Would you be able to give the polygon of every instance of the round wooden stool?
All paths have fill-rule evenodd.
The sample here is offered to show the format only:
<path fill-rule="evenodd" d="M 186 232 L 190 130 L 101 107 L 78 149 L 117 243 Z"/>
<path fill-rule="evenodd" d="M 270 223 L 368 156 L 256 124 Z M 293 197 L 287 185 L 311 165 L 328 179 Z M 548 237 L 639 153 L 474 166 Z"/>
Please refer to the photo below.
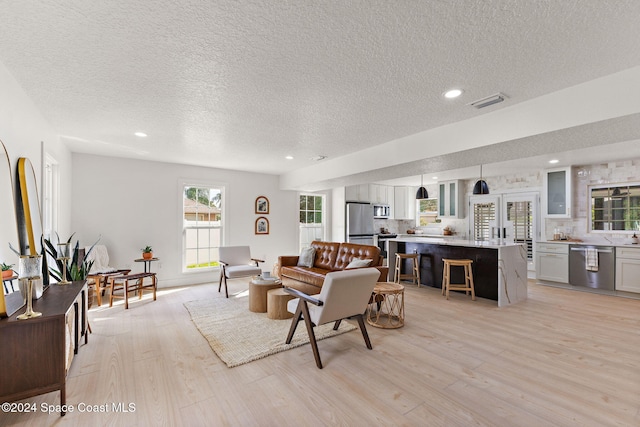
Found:
<path fill-rule="evenodd" d="M 412 284 L 416 283 L 419 288 L 421 284 L 420 281 L 419 258 L 419 254 L 415 253 L 409 254 L 396 253 L 395 269 L 394 274 L 394 282 L 397 283 L 404 279 L 410 279 Z M 401 274 L 403 259 L 412 259 L 412 269 L 411 274 Z"/>
<path fill-rule="evenodd" d="M 475 300 L 475 294 L 472 270 L 471 266 L 473 261 L 469 259 L 443 259 L 444 265 L 443 271 L 442 294 L 445 295 L 447 300 L 449 299 L 449 294 L 450 290 L 459 291 L 465 291 L 467 296 L 471 291 L 472 300 Z M 452 266 L 460 266 L 464 268 L 464 273 L 465 283 L 451 283 L 450 279 L 451 269 Z"/>
<path fill-rule="evenodd" d="M 252 312 L 260 312 L 262 313 L 267 312 L 267 293 L 269 290 L 281 288 L 283 283 L 279 280 L 272 280 L 268 281 L 259 279 L 252 279 L 249 284 L 249 310 Z"/>
<path fill-rule="evenodd" d="M 267 317 L 270 319 L 274 319 L 279 320 L 292 318 L 294 315 L 287 310 L 287 305 L 288 301 L 295 298 L 294 296 L 288 293 L 281 288 L 276 289 L 272 289 L 267 292 Z"/>

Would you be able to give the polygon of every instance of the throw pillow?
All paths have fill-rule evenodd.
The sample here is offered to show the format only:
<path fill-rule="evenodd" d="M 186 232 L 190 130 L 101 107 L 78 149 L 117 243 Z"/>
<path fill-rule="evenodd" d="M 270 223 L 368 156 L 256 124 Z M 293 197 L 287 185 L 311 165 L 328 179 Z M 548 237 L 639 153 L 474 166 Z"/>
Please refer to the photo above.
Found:
<path fill-rule="evenodd" d="M 315 249 L 311 247 L 307 248 L 303 248 L 299 256 L 297 266 L 308 267 L 312 267 L 314 262 L 315 254 Z"/>
<path fill-rule="evenodd" d="M 367 267 L 371 264 L 372 260 L 373 259 L 353 259 L 347 266 L 345 269 L 351 269 L 358 268 Z"/>

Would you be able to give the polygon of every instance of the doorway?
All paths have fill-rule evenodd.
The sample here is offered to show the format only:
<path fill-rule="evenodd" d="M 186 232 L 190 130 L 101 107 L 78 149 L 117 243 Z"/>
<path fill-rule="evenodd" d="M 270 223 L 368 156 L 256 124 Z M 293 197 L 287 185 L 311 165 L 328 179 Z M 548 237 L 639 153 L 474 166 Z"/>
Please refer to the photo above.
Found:
<path fill-rule="evenodd" d="M 326 240 L 326 234 L 325 195 L 319 194 L 300 194 L 299 199 L 299 249 L 309 247 L 311 243 L 316 240 L 321 241 Z"/>
<path fill-rule="evenodd" d="M 471 196 L 469 200 L 469 234 L 473 240 L 484 241 L 502 239 L 509 242 L 522 243 L 525 247 L 527 254 L 528 270 L 535 271 L 535 247 L 534 242 L 539 236 L 539 201 L 540 197 L 538 192 L 529 192 L 527 193 L 509 193 L 494 195 L 487 195 Z"/>

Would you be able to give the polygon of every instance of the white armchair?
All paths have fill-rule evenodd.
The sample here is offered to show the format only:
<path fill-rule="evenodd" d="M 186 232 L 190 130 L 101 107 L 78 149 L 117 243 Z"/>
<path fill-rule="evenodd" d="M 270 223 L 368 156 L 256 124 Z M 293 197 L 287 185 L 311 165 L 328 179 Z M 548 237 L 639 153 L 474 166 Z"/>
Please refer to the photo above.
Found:
<path fill-rule="evenodd" d="M 371 297 L 372 293 L 380 274 L 376 268 L 361 268 L 327 273 L 322 286 L 320 294 L 310 296 L 291 288 L 284 288 L 285 291 L 297 297 L 289 301 L 287 307 L 288 311 L 295 314 L 285 343 L 290 344 L 299 321 L 304 319 L 317 367 L 322 370 L 322 365 L 313 328 L 326 323 L 335 322 L 333 330 L 337 330 L 342 320 L 348 318 L 353 318 L 357 321 L 368 349 L 373 349 L 366 329 L 363 316 Z"/>
<path fill-rule="evenodd" d="M 218 292 L 220 292 L 223 281 L 224 282 L 226 298 L 228 296 L 227 279 L 231 279 L 258 275 L 261 274 L 261 269 L 257 264 L 265 260 L 256 259 L 251 257 L 249 246 L 228 246 L 219 248 L 219 260 L 221 267 L 219 286 Z"/>

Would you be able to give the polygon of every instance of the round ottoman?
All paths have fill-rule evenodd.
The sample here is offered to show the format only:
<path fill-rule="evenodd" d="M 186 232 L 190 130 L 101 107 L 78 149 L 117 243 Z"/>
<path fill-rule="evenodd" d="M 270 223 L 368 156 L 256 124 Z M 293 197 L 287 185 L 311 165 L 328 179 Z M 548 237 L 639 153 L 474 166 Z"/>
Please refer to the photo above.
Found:
<path fill-rule="evenodd" d="M 282 287 L 278 289 L 272 289 L 267 292 L 267 317 L 270 319 L 274 319 L 279 320 L 292 318 L 293 314 L 287 311 L 287 305 L 288 301 L 295 298 L 294 296 L 286 292 Z"/>

